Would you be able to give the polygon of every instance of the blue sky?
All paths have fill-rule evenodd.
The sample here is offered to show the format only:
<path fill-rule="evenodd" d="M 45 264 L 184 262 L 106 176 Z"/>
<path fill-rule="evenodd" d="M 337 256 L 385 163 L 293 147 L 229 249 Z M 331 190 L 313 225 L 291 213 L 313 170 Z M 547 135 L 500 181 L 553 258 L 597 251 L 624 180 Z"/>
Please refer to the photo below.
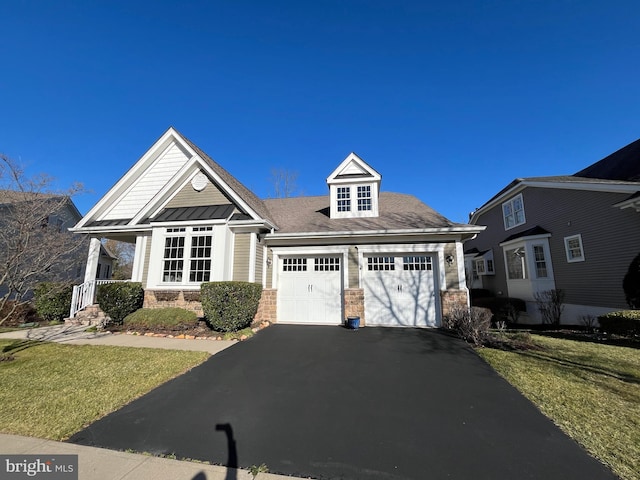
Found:
<path fill-rule="evenodd" d="M 468 214 L 516 177 L 572 174 L 640 137 L 640 3 L 636 1 L 504 0 L 471 1 L 283 0 L 261 1 L 26 1 L 14 0 L 0 3 L 0 151 L 27 165 L 30 173 L 44 172 L 56 178 L 61 189 L 78 180 L 91 192 L 74 199 L 81 212 L 85 214 L 171 124 L 264 199 L 272 194 L 270 172 L 274 167 L 298 172 L 298 189 L 307 196 L 327 194 L 325 179 L 352 150 L 382 174 L 382 190 L 413 194 L 455 222 L 467 222 Z"/>

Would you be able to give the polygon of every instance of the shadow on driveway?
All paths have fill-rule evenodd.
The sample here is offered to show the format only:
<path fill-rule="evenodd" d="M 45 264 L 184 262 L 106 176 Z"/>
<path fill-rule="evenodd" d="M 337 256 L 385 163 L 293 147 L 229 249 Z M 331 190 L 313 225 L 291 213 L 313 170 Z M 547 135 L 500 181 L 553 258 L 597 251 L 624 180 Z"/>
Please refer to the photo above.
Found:
<path fill-rule="evenodd" d="M 212 357 L 208 361 L 97 422 L 70 438 L 72 443 L 196 459 L 222 465 L 234 462 L 242 468 L 265 463 L 272 473 L 324 479 L 504 479 L 585 480 L 617 478 L 560 431 L 528 401 L 498 375 L 465 344 L 436 330 L 378 328 L 370 327 L 354 331 L 336 327 L 276 325 Z"/>

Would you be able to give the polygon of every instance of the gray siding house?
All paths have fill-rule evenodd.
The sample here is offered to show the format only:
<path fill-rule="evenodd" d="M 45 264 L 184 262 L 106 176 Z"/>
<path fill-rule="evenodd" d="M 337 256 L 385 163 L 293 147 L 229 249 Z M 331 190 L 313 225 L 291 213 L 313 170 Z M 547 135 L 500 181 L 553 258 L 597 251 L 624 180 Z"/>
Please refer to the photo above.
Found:
<path fill-rule="evenodd" d="M 585 315 L 595 316 L 610 311 L 627 307 L 622 286 L 622 280 L 632 260 L 640 251 L 640 139 L 579 172 L 569 176 L 517 178 L 471 214 L 470 223 L 487 226 L 486 230 L 465 244 L 465 260 L 468 287 L 487 289 L 497 296 L 521 298 L 527 302 L 527 312 L 522 321 L 541 322 L 535 304 L 535 292 L 561 288 L 565 294 L 565 308 L 562 323 L 580 323 Z"/>
<path fill-rule="evenodd" d="M 200 284 L 211 281 L 247 281 L 263 284 L 263 293 L 256 320 L 289 323 L 339 325 L 349 316 L 360 316 L 361 324 L 422 327 L 439 326 L 443 316 L 453 304 L 469 302 L 464 273 L 463 242 L 485 228 L 480 226 L 452 223 L 413 196 L 380 191 L 382 176 L 354 153 L 349 154 L 326 178 L 328 194 L 324 196 L 261 200 L 220 165 L 173 128 L 169 128 L 133 166 L 75 226 L 73 231 L 91 236 L 93 245 L 99 245 L 101 238 L 111 238 L 136 244 L 132 280 L 141 282 L 145 290 L 145 307 L 179 306 L 202 313 L 199 298 Z M 89 250 L 85 281 L 89 293 L 97 262 L 97 250 Z"/>

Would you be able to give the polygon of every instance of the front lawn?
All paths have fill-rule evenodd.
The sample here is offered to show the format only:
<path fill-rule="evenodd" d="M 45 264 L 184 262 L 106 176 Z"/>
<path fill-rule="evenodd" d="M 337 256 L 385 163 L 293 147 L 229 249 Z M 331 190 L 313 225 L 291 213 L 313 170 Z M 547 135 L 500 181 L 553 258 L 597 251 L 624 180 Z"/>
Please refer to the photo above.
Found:
<path fill-rule="evenodd" d="M 559 339 L 534 335 L 534 342 L 544 348 L 538 350 L 506 351 L 483 347 L 477 351 L 497 371 L 519 390 L 571 437 L 580 443 L 594 456 L 611 467 L 613 471 L 623 479 L 640 480 L 640 350 L 631 348 Z"/>
<path fill-rule="evenodd" d="M 0 361 L 0 432 L 58 440 L 64 440 L 87 425 L 126 404 L 172 378 L 176 377 L 206 360 L 210 354 L 203 352 L 181 351 L 138 348 L 80 345 L 63 345 L 55 343 L 29 344 L 19 340 L 0 340 L 0 352 L 7 349 L 15 359 L 11 361 Z M 21 341 L 26 348 L 12 350 Z"/>

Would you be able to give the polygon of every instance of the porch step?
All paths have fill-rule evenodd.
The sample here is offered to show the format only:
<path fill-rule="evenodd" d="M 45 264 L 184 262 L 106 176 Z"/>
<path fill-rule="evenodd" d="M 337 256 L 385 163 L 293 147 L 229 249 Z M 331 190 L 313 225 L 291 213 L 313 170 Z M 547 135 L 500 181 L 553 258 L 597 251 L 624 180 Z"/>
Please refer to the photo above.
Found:
<path fill-rule="evenodd" d="M 104 326 L 108 319 L 107 315 L 101 310 L 98 304 L 94 304 L 88 306 L 84 309 L 76 314 L 75 318 L 69 318 L 65 319 L 65 324 L 74 325 L 99 326 Z"/>

